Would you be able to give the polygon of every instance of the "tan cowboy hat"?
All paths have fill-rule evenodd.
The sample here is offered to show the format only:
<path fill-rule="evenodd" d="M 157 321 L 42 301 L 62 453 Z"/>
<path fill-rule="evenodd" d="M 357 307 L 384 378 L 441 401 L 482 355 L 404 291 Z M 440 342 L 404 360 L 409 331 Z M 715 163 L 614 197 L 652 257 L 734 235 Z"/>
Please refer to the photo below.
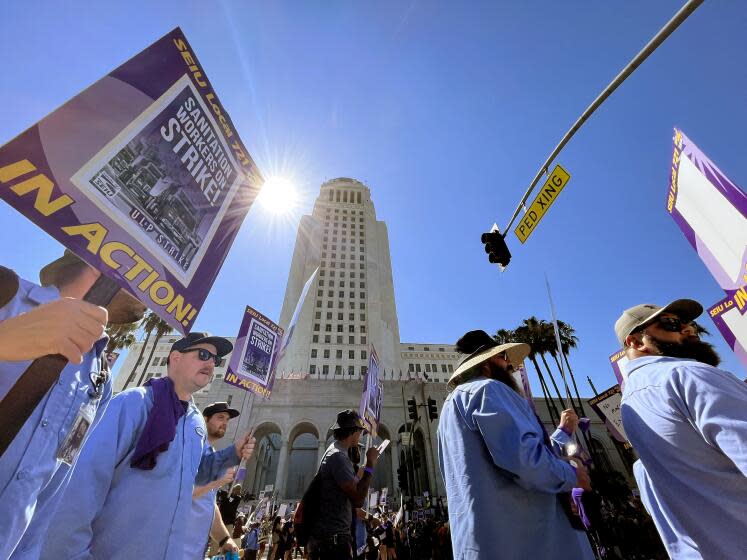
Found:
<path fill-rule="evenodd" d="M 147 308 L 136 298 L 124 289 L 120 289 L 109 304 L 106 307 L 108 311 L 109 319 L 109 324 L 126 324 L 136 322 L 141 320 Z M 57 285 L 58 278 L 62 271 L 71 266 L 79 265 L 85 262 L 69 249 L 65 249 L 63 256 L 48 264 L 40 270 L 39 274 L 41 285 L 44 286 Z"/>
<path fill-rule="evenodd" d="M 447 384 L 448 389 L 452 389 L 461 383 L 461 382 L 471 370 L 493 357 L 501 353 L 505 352 L 510 362 L 514 367 L 518 367 L 529 354 L 531 350 L 530 345 L 523 343 L 508 343 L 506 344 L 491 346 L 483 346 L 479 348 L 473 353 L 466 356 L 459 364 Z"/>

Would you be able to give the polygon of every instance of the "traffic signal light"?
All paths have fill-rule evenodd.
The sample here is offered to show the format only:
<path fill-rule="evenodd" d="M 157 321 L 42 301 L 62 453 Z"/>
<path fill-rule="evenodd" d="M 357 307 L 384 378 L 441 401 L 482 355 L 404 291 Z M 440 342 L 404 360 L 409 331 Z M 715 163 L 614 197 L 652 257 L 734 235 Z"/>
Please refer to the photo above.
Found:
<path fill-rule="evenodd" d="M 413 447 L 412 451 L 412 455 L 413 467 L 415 470 L 419 469 L 421 465 L 420 460 L 419 451 Z"/>
<path fill-rule="evenodd" d="M 418 417 L 417 410 L 417 404 L 415 398 L 412 398 L 407 401 L 408 412 L 409 420 L 417 421 Z"/>
<path fill-rule="evenodd" d="M 427 400 L 427 405 L 428 415 L 430 420 L 434 420 L 438 418 L 437 404 L 435 399 L 429 397 Z"/>
<path fill-rule="evenodd" d="M 489 262 L 498 264 L 505 268 L 511 260 L 511 254 L 503 237 L 499 231 L 495 230 L 487 233 L 482 233 L 481 240 L 485 247 L 485 252 L 488 253 L 489 258 Z"/>
<path fill-rule="evenodd" d="M 399 487 L 402 494 L 408 494 L 409 490 L 408 478 L 408 474 L 405 466 L 403 465 L 397 469 Z"/>

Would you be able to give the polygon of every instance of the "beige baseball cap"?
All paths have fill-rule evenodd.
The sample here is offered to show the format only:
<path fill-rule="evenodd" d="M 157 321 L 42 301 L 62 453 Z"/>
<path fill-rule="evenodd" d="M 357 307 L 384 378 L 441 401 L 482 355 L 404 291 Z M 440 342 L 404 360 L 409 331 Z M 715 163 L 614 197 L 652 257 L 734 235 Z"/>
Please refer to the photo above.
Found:
<path fill-rule="evenodd" d="M 703 306 L 696 301 L 688 299 L 678 299 L 663 307 L 652 304 L 640 304 L 625 310 L 616 322 L 614 327 L 617 338 L 621 345 L 625 347 L 625 340 L 628 335 L 638 328 L 651 322 L 662 313 L 667 312 L 672 313 L 678 316 L 684 321 L 692 321 L 702 314 L 703 310 Z"/>

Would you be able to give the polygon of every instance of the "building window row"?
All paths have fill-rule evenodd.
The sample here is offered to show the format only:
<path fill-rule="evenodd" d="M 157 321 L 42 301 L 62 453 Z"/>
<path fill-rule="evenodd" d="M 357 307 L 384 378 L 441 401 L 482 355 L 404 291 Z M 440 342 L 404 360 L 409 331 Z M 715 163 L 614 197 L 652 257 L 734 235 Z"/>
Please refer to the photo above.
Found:
<path fill-rule="evenodd" d="M 322 364 L 320 373 L 316 364 L 309 364 L 309 372 L 312 376 L 318 373 L 325 376 L 329 374 L 330 370 L 330 366 L 327 364 Z M 338 376 L 343 374 L 343 365 L 334 365 L 334 375 Z M 355 366 L 351 365 L 347 365 L 347 374 L 351 376 L 355 375 Z M 360 366 L 359 372 L 361 376 L 366 376 L 367 366 Z"/>
<path fill-rule="evenodd" d="M 424 369 L 426 373 L 438 373 L 438 368 L 436 364 L 429 364 L 424 364 Z M 409 363 L 409 372 L 414 372 L 419 373 L 423 371 L 421 368 L 421 364 L 417 363 Z M 453 364 L 441 364 L 441 373 L 453 373 Z"/>
<path fill-rule="evenodd" d="M 352 191 L 336 189 L 329 189 L 328 201 L 347 203 L 362 204 L 362 199 L 360 191 Z"/>

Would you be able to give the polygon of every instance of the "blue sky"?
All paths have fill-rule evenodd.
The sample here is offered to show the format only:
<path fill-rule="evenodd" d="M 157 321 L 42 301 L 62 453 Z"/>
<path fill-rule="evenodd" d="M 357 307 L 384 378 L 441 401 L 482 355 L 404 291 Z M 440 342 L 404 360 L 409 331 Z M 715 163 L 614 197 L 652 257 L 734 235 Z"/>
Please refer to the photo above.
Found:
<path fill-rule="evenodd" d="M 665 210 L 672 128 L 679 125 L 737 184 L 747 184 L 743 136 L 747 116 L 746 5 L 736 0 L 704 3 L 594 115 L 557 159 L 572 175 L 559 199 L 525 246 L 509 235 L 513 261 L 504 274 L 488 263 L 479 238 L 496 221 L 502 229 L 540 164 L 580 112 L 681 6 L 681 1 L 579 2 L 68 2 L 4 2 L 0 8 L 0 108 L 0 144 L 7 141 L 176 26 L 181 26 L 253 156 L 265 174 L 290 174 L 305 196 L 294 215 L 281 221 L 253 206 L 195 326 L 224 335 L 235 335 L 246 303 L 278 319 L 300 215 L 309 212 L 321 182 L 337 176 L 355 177 L 370 186 L 378 217 L 388 225 L 401 337 L 403 341 L 452 343 L 467 330 L 511 328 L 530 315 L 550 318 L 543 277 L 549 275 L 559 317 L 574 326 L 581 342 L 571 361 L 580 380 L 589 374 L 600 391 L 615 382 L 606 357 L 618 347 L 611 327 L 623 308 L 642 302 L 662 303 L 688 296 L 708 306 L 724 296 Z M 62 251 L 59 245 L 9 207 L 2 204 L 0 262 L 29 278 Z M 706 317 L 725 367 L 743 377 L 745 372 Z M 591 393 L 584 379 L 582 393 Z"/>

